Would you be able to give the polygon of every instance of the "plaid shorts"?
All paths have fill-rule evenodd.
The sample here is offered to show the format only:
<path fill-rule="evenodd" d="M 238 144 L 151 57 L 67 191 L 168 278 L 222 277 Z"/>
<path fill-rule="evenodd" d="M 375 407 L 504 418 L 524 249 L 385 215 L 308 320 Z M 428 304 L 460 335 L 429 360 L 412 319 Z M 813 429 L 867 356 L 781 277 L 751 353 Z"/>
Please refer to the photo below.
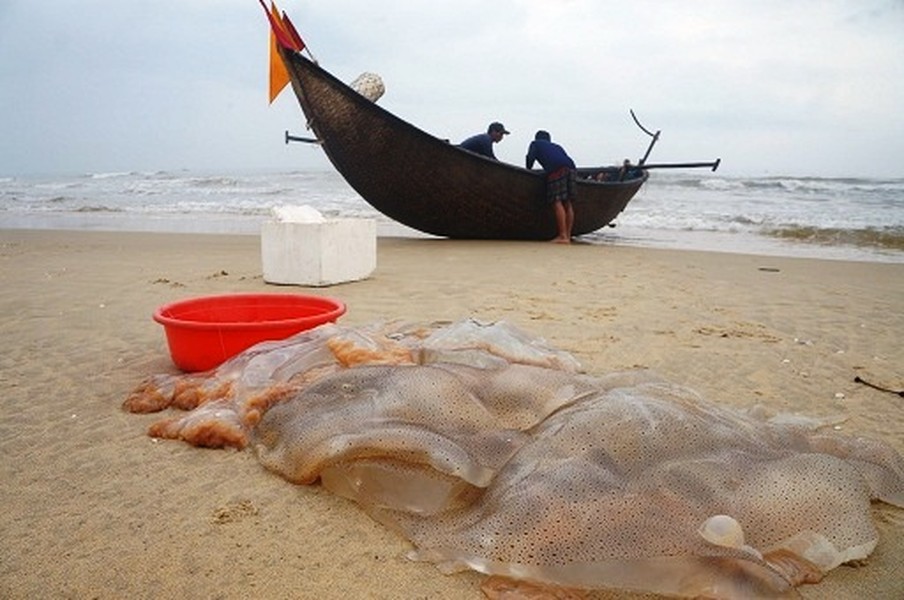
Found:
<path fill-rule="evenodd" d="M 574 202 L 576 195 L 576 170 L 564 167 L 554 172 L 549 174 L 547 178 L 547 200 L 551 205 L 557 201 L 566 202 Z"/>

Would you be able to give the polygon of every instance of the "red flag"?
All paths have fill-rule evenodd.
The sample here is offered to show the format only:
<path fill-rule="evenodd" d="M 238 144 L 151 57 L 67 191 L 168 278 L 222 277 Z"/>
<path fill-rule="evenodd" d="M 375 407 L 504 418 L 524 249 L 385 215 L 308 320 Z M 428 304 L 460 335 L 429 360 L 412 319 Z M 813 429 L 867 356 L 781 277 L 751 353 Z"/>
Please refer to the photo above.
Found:
<path fill-rule="evenodd" d="M 286 13 L 283 10 L 282 17 L 282 21 L 288 33 L 296 45 L 296 50 L 300 51 L 306 47 L 304 42 Z"/>
<path fill-rule="evenodd" d="M 271 30 L 277 42 L 284 48 L 297 51 L 301 49 L 291 35 L 286 29 L 281 20 L 274 4 L 273 5 L 273 11 L 268 10 L 263 0 L 259 1 L 267 16 L 271 26 Z"/>

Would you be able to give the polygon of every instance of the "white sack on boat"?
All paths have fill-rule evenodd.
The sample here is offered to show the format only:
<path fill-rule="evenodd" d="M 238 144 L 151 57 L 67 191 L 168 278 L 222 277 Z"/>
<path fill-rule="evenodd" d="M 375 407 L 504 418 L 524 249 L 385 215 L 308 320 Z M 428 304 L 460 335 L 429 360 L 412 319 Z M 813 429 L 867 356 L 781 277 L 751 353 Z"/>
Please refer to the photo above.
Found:
<path fill-rule="evenodd" d="M 358 76 L 350 85 L 350 87 L 371 101 L 376 102 L 385 92 L 385 87 L 381 77 L 375 73 L 365 72 Z"/>

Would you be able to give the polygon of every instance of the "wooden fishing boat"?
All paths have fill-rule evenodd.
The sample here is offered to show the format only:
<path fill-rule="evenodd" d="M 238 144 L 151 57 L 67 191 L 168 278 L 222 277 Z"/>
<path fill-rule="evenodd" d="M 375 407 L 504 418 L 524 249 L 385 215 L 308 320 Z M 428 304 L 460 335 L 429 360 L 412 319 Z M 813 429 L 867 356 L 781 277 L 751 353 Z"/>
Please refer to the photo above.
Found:
<path fill-rule="evenodd" d="M 432 235 L 464 239 L 548 240 L 557 235 L 552 209 L 545 201 L 545 179 L 542 173 L 486 158 L 431 135 L 399 118 L 363 96 L 300 53 L 282 49 L 283 58 L 290 74 L 292 86 L 311 129 L 331 162 L 350 185 L 379 212 L 409 227 Z M 578 169 L 577 199 L 574 205 L 574 235 L 585 234 L 606 226 L 623 210 L 647 179 L 648 173 L 643 169 L 632 169 L 624 181 L 599 181 L 589 178 L 605 170 L 597 169 Z M 611 168 L 613 178 L 617 169 Z"/>
<path fill-rule="evenodd" d="M 388 217 L 417 230 L 442 237 L 472 239 L 549 240 L 556 236 L 553 208 L 546 203 L 544 173 L 504 163 L 467 151 L 425 132 L 390 113 L 329 73 L 302 53 L 305 45 L 287 16 L 272 12 L 259 0 L 271 24 L 271 50 L 278 52 L 315 140 L 321 146 L 336 169 L 369 204 Z M 573 235 L 587 234 L 608 225 L 622 211 L 647 180 L 650 168 L 719 168 L 720 158 L 712 162 L 678 163 L 652 165 L 645 162 L 660 135 L 644 128 L 631 110 L 635 123 L 652 139 L 643 158 L 634 167 L 579 168 Z"/>

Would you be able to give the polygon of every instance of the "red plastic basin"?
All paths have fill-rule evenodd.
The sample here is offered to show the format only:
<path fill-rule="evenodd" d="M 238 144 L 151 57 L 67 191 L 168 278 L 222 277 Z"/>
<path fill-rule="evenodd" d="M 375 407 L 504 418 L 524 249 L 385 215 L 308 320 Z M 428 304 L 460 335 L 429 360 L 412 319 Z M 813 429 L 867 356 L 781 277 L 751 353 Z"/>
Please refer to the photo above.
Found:
<path fill-rule="evenodd" d="M 182 371 L 202 371 L 211 369 L 246 349 L 262 341 L 284 339 L 302 331 L 336 320 L 347 311 L 345 304 L 333 298 L 294 294 L 230 294 L 186 299 L 161 306 L 153 314 L 154 320 L 163 325 L 172 360 Z"/>

